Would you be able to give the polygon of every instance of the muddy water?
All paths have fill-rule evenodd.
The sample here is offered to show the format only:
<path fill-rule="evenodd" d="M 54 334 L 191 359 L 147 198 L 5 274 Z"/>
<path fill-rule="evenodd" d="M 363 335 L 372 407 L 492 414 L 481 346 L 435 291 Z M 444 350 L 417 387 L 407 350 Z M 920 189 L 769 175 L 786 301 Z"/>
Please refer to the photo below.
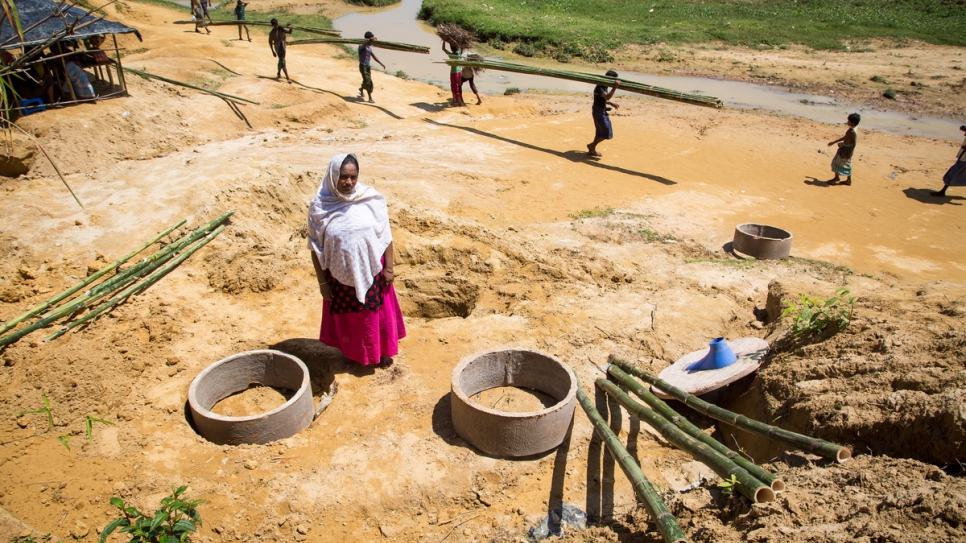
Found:
<path fill-rule="evenodd" d="M 839 103 L 825 96 L 786 92 L 779 88 L 745 83 L 693 77 L 665 76 L 627 72 L 622 72 L 623 78 L 679 91 L 719 97 L 728 108 L 774 111 L 827 123 L 842 124 L 850 111 L 862 114 L 862 128 L 896 134 L 930 137 L 955 141 L 959 136 L 958 122 L 943 119 L 922 117 L 914 118 L 904 114 L 876 110 L 861 106 Z M 334 25 L 347 38 L 361 38 L 366 31 L 372 31 L 379 39 L 429 46 L 430 55 L 423 55 L 376 49 L 376 56 L 385 63 L 389 73 L 404 71 L 409 77 L 449 88 L 449 66 L 434 63 L 447 59 L 441 48 L 441 43 L 431 27 L 416 19 L 422 0 L 402 0 L 401 6 L 386 10 L 364 13 L 351 13 L 335 20 Z M 489 71 L 477 77 L 476 84 L 482 94 L 502 94 L 509 86 L 522 89 L 591 94 L 591 87 L 586 84 L 537 76 Z M 604 71 L 601 67 L 561 64 L 546 60 L 523 59 L 501 51 L 480 51 L 490 58 L 567 70 Z M 472 94 L 466 94 L 467 103 L 472 103 Z M 464 92 L 469 93 L 469 86 L 464 84 Z"/>

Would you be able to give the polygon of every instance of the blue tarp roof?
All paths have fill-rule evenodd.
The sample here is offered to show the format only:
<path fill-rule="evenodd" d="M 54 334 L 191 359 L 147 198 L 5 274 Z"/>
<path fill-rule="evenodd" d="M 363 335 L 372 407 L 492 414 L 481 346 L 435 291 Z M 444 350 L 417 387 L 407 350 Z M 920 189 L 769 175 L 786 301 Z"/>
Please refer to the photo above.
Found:
<path fill-rule="evenodd" d="M 22 46 L 30 46 L 42 43 L 58 32 L 62 31 L 79 20 L 83 23 L 97 18 L 97 15 L 86 15 L 86 10 L 50 0 L 13 0 L 19 14 L 21 28 L 25 30 L 54 13 L 57 15 L 49 19 L 38 26 L 27 31 L 22 42 L 5 16 L 0 30 L 0 50 L 18 49 Z M 82 28 L 63 39 L 68 40 L 84 39 L 96 35 L 133 33 L 141 40 L 140 33 L 135 29 L 120 23 L 106 20 L 100 20 Z"/>

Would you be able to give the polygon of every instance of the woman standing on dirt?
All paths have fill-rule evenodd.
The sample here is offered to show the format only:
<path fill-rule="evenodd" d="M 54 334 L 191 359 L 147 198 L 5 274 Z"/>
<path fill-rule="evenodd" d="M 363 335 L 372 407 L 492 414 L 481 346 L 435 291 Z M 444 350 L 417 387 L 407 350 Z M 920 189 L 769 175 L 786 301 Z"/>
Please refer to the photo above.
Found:
<path fill-rule="evenodd" d="M 849 127 L 843 137 L 828 143 L 829 147 L 837 143 L 839 146 L 835 156 L 832 161 L 831 167 L 834 174 L 834 178 L 828 181 L 828 185 L 842 185 L 849 186 L 852 184 L 851 177 L 851 162 L 857 141 L 855 127 L 860 123 L 860 114 L 854 113 L 847 116 L 847 124 Z M 844 182 L 840 180 L 840 175 L 847 176 Z"/>
<path fill-rule="evenodd" d="M 393 285 L 394 277 L 393 247 L 386 201 L 373 187 L 358 183 L 359 165 L 355 154 L 339 154 L 331 160 L 321 185 L 311 203 L 308 218 L 308 243 L 321 294 L 324 300 L 320 336 L 321 343 L 340 349 L 345 357 L 363 365 L 390 364 L 398 351 L 398 341 L 407 335 Z"/>
<path fill-rule="evenodd" d="M 462 87 L 462 70 L 460 66 L 455 65 L 450 67 L 450 80 L 452 96 L 451 102 L 455 106 L 464 106 L 467 105 L 463 102 L 461 89 Z M 448 56 L 450 60 L 461 60 L 462 56 L 462 49 L 454 42 L 449 43 L 451 50 L 447 50 L 447 42 L 444 40 L 442 47 L 443 52 Z"/>
<path fill-rule="evenodd" d="M 952 165 L 943 177 L 944 185 L 940 191 L 931 192 L 931 196 L 941 197 L 945 197 L 948 186 L 966 186 L 966 137 L 957 156 L 957 162 Z M 961 125 L 960 130 L 966 133 L 966 125 Z"/>

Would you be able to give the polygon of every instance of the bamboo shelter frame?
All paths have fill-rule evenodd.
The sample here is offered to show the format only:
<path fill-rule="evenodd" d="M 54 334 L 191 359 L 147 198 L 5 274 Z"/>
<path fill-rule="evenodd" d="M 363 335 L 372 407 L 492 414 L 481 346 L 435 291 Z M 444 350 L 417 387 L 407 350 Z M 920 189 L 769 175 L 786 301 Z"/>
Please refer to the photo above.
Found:
<path fill-rule="evenodd" d="M 822 456 L 840 463 L 847 461 L 853 455 L 849 448 L 817 438 L 800 434 L 760 422 L 711 404 L 672 385 L 616 356 L 612 355 L 608 361 L 627 373 L 632 375 L 655 387 L 667 395 L 703 414 L 729 425 L 783 444 L 787 446 Z"/>

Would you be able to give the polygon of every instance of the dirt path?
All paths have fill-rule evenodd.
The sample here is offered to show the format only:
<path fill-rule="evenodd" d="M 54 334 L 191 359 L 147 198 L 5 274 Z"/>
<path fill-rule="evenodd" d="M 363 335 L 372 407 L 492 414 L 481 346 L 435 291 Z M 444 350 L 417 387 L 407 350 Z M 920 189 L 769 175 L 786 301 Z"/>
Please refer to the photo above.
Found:
<path fill-rule="evenodd" d="M 172 485 L 188 484 L 190 496 L 203 499 L 201 541 L 377 540 L 426 541 L 513 541 L 545 517 L 552 494 L 602 520 L 595 537 L 653 540 L 626 481 L 591 437 L 590 423 L 578 412 L 568 453 L 513 462 L 481 456 L 452 432 L 448 400 L 450 373 L 460 357 L 509 344 L 543 350 L 568 361 L 588 387 L 609 353 L 618 353 L 658 370 L 717 336 L 766 336 L 775 324 L 757 321 L 771 281 L 779 278 L 789 291 L 827 295 L 843 284 L 862 298 L 854 331 L 816 353 L 833 361 L 820 377 L 832 379 L 839 359 L 868 356 L 867 342 L 891 341 L 872 363 L 926 365 L 943 346 L 945 372 L 903 376 L 928 410 L 959 384 L 966 365 L 957 342 L 963 333 L 964 254 L 962 193 L 940 200 L 927 197 L 956 154 L 953 142 L 861 132 L 853 187 L 828 187 L 829 142 L 845 129 L 778 115 L 701 109 L 644 99 L 623 99 L 614 121 L 617 138 L 600 146 L 605 158 L 592 162 L 582 153 L 592 127 L 585 96 L 488 97 L 483 106 L 452 110 L 441 89 L 376 73 L 376 105 L 355 102 L 355 62 L 331 47 L 292 49 L 288 65 L 297 85 L 268 79 L 276 67 L 263 42 L 221 41 L 234 30 L 218 29 L 208 38 L 169 24 L 173 14 L 155 6 L 132 4 L 118 18 L 140 28 L 146 39 L 124 63 L 185 81 L 220 81 L 222 90 L 261 102 L 242 109 L 256 130 L 250 130 L 219 100 L 155 82 L 129 78 L 132 97 L 34 115 L 22 121 L 58 159 L 86 208 L 80 210 L 41 160 L 26 177 L 1 180 L 0 313 L 7 319 L 81 279 L 95 261 L 112 260 L 181 217 L 196 225 L 232 208 L 237 211 L 227 232 L 152 289 L 81 332 L 44 345 L 35 333 L 0 353 L 0 412 L 11 414 L 0 428 L 0 506 L 36 529 L 92 541 L 111 516 L 108 499 L 115 494 L 151 510 Z M 774 468 L 794 484 L 779 503 L 755 509 L 705 488 L 669 499 L 694 541 L 754 539 L 805 541 L 829 524 L 851 537 L 883 538 L 935 529 L 939 541 L 962 537 L 962 482 L 921 461 L 953 462 L 962 444 L 952 431 L 942 458 L 919 457 L 900 444 L 873 451 L 899 460 L 864 455 L 839 468 L 792 453 L 776 457 Z M 388 196 L 399 261 L 397 270 L 408 335 L 392 368 L 370 371 L 343 365 L 339 353 L 316 342 L 320 306 L 305 248 L 304 216 L 329 157 L 345 150 L 359 153 L 363 178 Z M 187 387 L 211 361 L 268 345 L 299 355 L 320 381 L 337 380 L 340 390 L 325 414 L 306 431 L 268 446 L 221 447 L 193 433 L 183 414 Z M 632 440 L 645 472 L 661 488 L 686 486 L 702 472 L 683 454 L 625 418 L 620 436 Z M 740 222 L 772 223 L 794 232 L 793 260 L 779 263 L 737 261 L 721 250 Z M 772 364 L 755 408 L 786 402 L 795 383 L 820 379 Z M 850 425 L 822 423 L 839 404 L 831 396 L 788 417 L 803 430 L 847 436 Z M 43 415 L 11 415 L 39 407 L 43 390 L 52 402 L 56 428 L 46 433 Z M 867 489 L 861 481 L 889 476 L 893 469 L 909 486 Z M 871 371 L 862 401 L 894 392 Z M 86 414 L 102 415 L 116 424 L 96 426 L 92 443 L 83 434 Z M 915 507 L 907 490 L 931 495 L 932 516 Z M 569 215 L 595 208 L 615 208 L 613 214 L 575 221 Z M 828 381 L 820 391 L 848 394 L 848 382 Z M 874 517 L 875 525 L 840 520 L 851 515 Z M 829 504 L 821 512 L 802 506 L 818 498 Z M 860 427 L 875 433 L 880 415 Z M 69 452 L 56 436 L 72 435 Z M 235 77 L 208 58 L 244 75 Z M 786 356 L 810 359 L 808 350 Z"/>

